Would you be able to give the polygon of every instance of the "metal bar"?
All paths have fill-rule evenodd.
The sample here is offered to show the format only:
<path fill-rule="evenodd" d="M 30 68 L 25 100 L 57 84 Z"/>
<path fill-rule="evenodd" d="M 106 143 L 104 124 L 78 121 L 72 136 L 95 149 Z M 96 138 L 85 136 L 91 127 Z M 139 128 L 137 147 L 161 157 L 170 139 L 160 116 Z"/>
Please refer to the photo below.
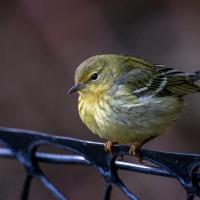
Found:
<path fill-rule="evenodd" d="M 39 152 L 36 153 L 36 159 L 37 157 L 38 161 L 45 163 L 58 164 L 63 164 L 82 165 L 90 165 L 90 164 L 83 156 L 73 155 L 54 154 Z M 144 165 L 133 163 L 125 162 L 116 160 L 115 163 L 116 167 L 119 169 L 124 170 L 141 173 L 154 175 L 159 176 L 167 177 L 172 178 L 176 178 L 166 170 L 159 167 L 155 167 Z M 196 177 L 199 181 L 200 179 L 200 174 L 195 174 Z M 1 156 L 1 148 L 0 150 L 0 158 Z"/>
<path fill-rule="evenodd" d="M 90 164 L 84 157 L 76 155 L 70 155 L 56 154 L 40 152 L 37 152 L 36 155 L 37 160 L 40 162 L 54 164 L 63 164 L 82 165 L 90 165 Z M 158 167 L 152 167 L 139 164 L 132 163 L 120 161 L 115 161 L 115 164 L 118 169 L 136 172 L 141 173 L 149 174 L 154 175 L 168 177 L 173 178 L 173 176 L 167 171 Z M 0 157 L 5 158 L 15 158 L 15 155 L 9 149 L 5 148 L 0 148 Z M 198 176 L 196 177 L 200 179 L 200 175 L 196 175 Z"/>
<path fill-rule="evenodd" d="M 27 130 L 0 127 L 0 143 L 9 148 L 0 148 L 0 157 L 2 158 L 15 159 L 19 161 L 21 165 L 25 167 L 27 173 L 34 177 L 38 177 L 43 184 L 57 199 L 61 200 L 67 199 L 64 196 L 50 180 L 48 180 L 38 164 L 41 162 L 48 164 L 78 165 L 89 166 L 94 166 L 99 172 L 105 180 L 108 185 L 104 198 L 105 199 L 110 199 L 112 186 L 117 186 L 129 200 L 138 199 L 134 194 L 130 192 L 120 179 L 118 172 L 119 169 L 128 171 L 154 175 L 173 178 L 177 179 L 188 194 L 187 199 L 192 199 L 197 196 L 200 197 L 200 174 L 197 169 L 200 167 L 200 154 L 194 154 L 154 151 L 145 149 L 141 149 L 139 153 L 146 163 L 147 160 L 156 165 L 146 165 L 127 162 L 116 160 L 116 156 L 130 156 L 129 153 L 130 146 L 124 145 L 113 145 L 113 155 L 104 151 L 104 144 L 96 142 L 82 140 L 68 137 L 64 137 L 38 132 Z M 55 147 L 75 153 L 75 155 L 49 153 L 36 151 L 41 145 L 54 145 Z M 28 199 L 28 188 L 24 186 L 24 189 L 22 195 L 23 199 Z M 30 186 L 31 182 L 28 178 L 26 184 Z"/>

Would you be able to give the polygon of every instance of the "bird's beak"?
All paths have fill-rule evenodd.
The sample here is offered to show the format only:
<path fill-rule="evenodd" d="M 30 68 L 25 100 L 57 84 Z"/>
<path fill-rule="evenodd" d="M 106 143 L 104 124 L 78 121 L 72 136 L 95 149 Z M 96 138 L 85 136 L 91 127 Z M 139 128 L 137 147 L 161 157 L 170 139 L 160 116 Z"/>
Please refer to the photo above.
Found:
<path fill-rule="evenodd" d="M 81 85 L 79 84 L 74 84 L 76 85 L 72 86 L 73 87 L 69 89 L 67 93 L 70 94 L 71 94 L 78 91 L 79 90 Z"/>

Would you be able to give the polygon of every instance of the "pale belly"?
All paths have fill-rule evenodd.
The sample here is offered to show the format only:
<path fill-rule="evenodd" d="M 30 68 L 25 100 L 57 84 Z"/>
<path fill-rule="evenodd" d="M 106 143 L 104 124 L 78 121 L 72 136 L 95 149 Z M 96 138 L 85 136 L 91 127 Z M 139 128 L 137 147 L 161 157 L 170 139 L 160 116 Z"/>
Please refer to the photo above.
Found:
<path fill-rule="evenodd" d="M 83 121 L 91 131 L 97 134 L 102 138 L 112 141 L 122 143 L 140 143 L 149 139 L 157 136 L 165 132 L 168 127 L 177 119 L 178 115 L 182 110 L 184 105 L 182 98 L 170 97 L 143 97 L 135 104 L 128 102 L 120 102 L 120 99 L 116 99 L 111 102 L 106 101 L 93 105 L 91 105 L 88 109 L 87 105 L 84 109 L 84 113 L 88 115 L 86 118 L 80 115 Z"/>

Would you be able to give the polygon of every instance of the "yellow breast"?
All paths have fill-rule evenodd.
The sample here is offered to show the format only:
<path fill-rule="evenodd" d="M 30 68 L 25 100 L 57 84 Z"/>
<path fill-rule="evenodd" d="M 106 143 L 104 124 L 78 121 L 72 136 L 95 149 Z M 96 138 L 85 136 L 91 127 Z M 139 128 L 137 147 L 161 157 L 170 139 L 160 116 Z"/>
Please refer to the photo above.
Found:
<path fill-rule="evenodd" d="M 99 127 L 96 122 L 95 117 L 95 110 L 93 106 L 94 102 L 91 101 L 91 99 L 85 99 L 85 102 L 81 96 L 79 96 L 78 103 L 78 108 L 80 117 L 83 122 L 94 134 L 98 134 L 99 130 Z"/>
<path fill-rule="evenodd" d="M 172 97 L 145 97 L 140 99 L 136 99 L 132 96 L 125 97 L 124 95 L 119 98 L 116 98 L 112 96 L 106 95 L 99 96 L 99 98 L 94 98 L 90 96 L 86 98 L 80 95 L 79 100 L 79 111 L 81 119 L 92 132 L 107 140 L 123 143 L 129 143 L 140 142 L 160 134 L 164 132 L 176 119 L 178 115 L 181 111 L 183 107 L 183 102 L 180 98 Z"/>

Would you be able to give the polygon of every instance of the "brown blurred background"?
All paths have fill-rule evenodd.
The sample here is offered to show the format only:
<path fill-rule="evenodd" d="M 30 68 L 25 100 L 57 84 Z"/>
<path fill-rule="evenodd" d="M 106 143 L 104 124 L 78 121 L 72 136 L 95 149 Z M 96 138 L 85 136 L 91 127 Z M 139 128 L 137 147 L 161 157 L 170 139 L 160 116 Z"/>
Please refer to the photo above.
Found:
<path fill-rule="evenodd" d="M 80 121 L 77 110 L 77 95 L 67 96 L 66 92 L 73 83 L 73 74 L 78 64 L 88 57 L 98 54 L 112 53 L 127 54 L 143 57 L 156 63 L 160 63 L 190 72 L 200 69 L 200 0 L 183 1 L 173 0 L 112 0 L 108 1 L 102 0 L 58 0 L 19 0 L 17 1 L 0 1 L 0 8 L 0 126 L 14 127 L 41 131 L 55 134 L 91 140 L 100 141 L 100 139 L 90 133 Z M 199 122 L 200 114 L 200 94 L 195 94 L 187 97 L 187 107 L 176 125 L 166 134 L 145 145 L 146 148 L 157 150 L 198 153 L 200 149 L 200 126 Z M 43 166 L 49 177 L 72 199 L 80 200 L 93 199 L 101 199 L 103 194 L 104 182 L 94 169 L 85 167 L 53 166 Z M 143 200 L 155 200 L 184 199 L 185 192 L 175 180 L 133 173 L 123 172 L 122 175 L 129 188 Z M 16 162 L 1 159 L 0 164 L 0 199 L 7 200 L 19 199 L 24 173 L 23 168 Z M 43 187 L 39 181 L 34 180 L 30 200 L 41 199 L 54 199 L 48 191 Z M 113 200 L 125 199 L 118 190 L 114 190 Z"/>

